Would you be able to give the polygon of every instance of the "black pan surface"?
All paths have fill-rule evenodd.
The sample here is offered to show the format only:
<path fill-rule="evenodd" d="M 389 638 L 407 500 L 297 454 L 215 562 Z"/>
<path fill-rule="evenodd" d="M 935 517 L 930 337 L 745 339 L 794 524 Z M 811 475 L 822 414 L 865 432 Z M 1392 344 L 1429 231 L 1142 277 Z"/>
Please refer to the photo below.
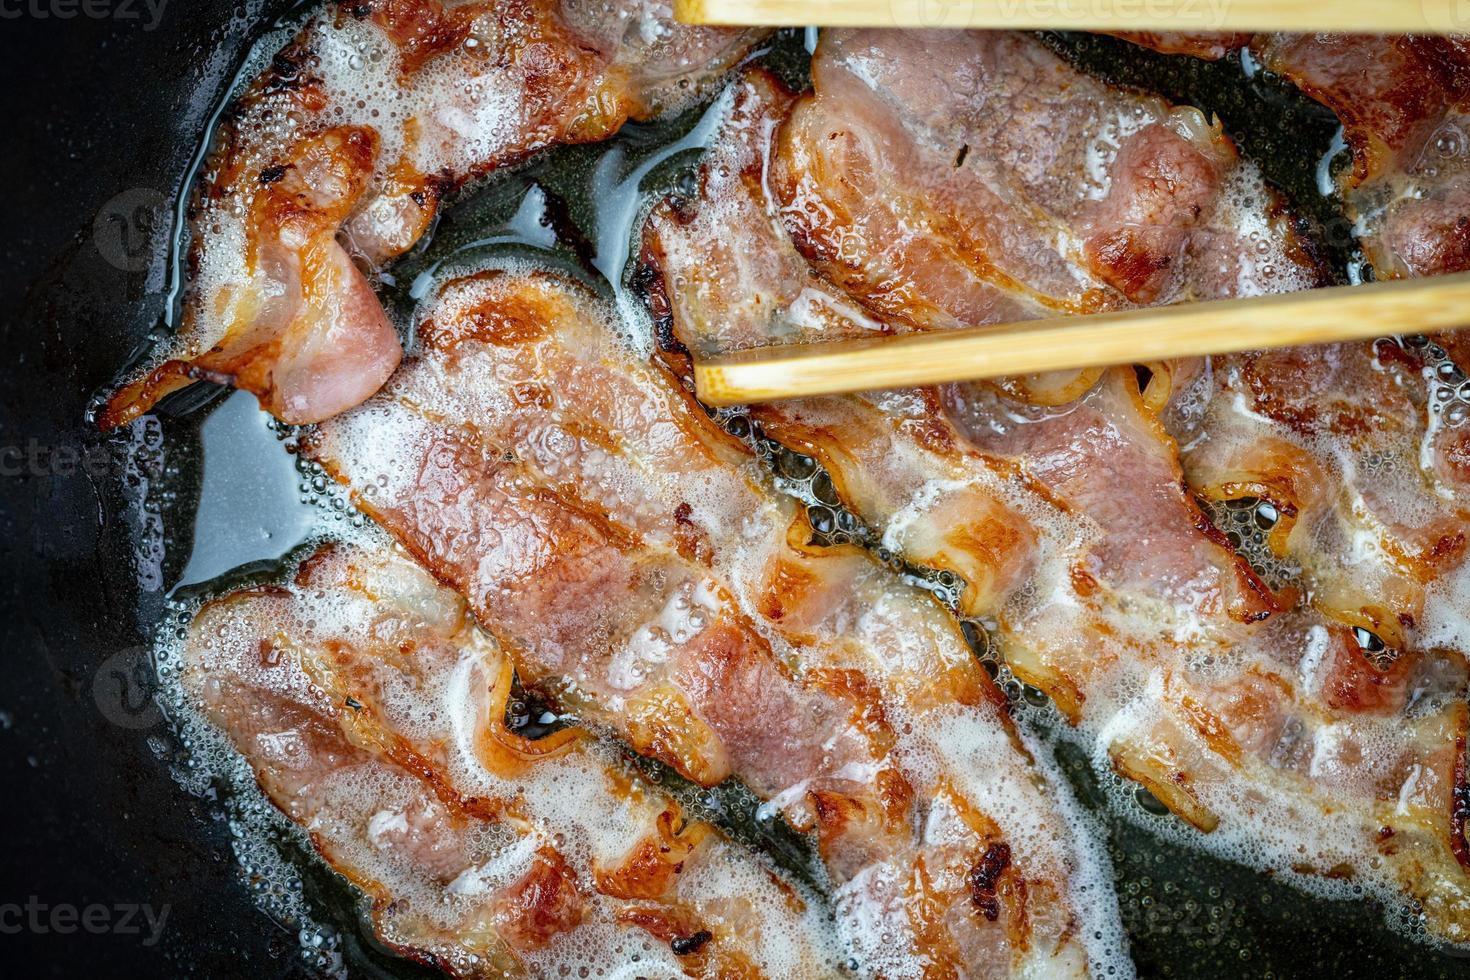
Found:
<path fill-rule="evenodd" d="M 190 491 L 198 482 L 197 425 L 169 418 L 133 430 L 153 447 L 143 454 L 93 433 L 83 421 L 88 403 L 158 326 L 169 304 L 172 211 L 202 136 L 249 45 L 288 5 L 278 0 L 165 0 L 161 11 L 142 0 L 0 0 L 0 334 L 0 620 L 4 625 L 0 709 L 0 976 L 311 976 L 298 936 L 260 914 L 238 872 L 220 806 L 182 793 L 166 769 L 176 749 L 152 702 L 145 652 L 188 551 Z M 1132 822 L 1110 819 L 1110 842 L 1136 961 L 1143 976 L 1296 977 L 1470 976 L 1470 967 L 1384 928 L 1380 909 L 1316 900 L 1243 869 L 1162 843 Z M 367 941 L 345 907 L 335 912 L 352 975 L 379 975 L 385 961 L 360 955 Z M 1261 110 L 1324 143 L 1333 127 L 1296 103 L 1287 111 Z M 1181 98 L 1208 102 L 1210 79 L 1156 75 L 1150 82 Z M 1085 40 L 1073 56 L 1116 66 L 1120 55 L 1147 68 L 1147 60 Z M 139 507 L 143 497 L 164 502 L 162 515 Z M 1085 798 L 1090 792 L 1085 766 L 1073 767 Z M 1245 118 L 1245 105 L 1219 107 Z M 392 974 L 421 975 L 406 964 Z"/>
<path fill-rule="evenodd" d="M 242 7 L 225 0 L 169 0 L 156 21 L 144 3 L 126 0 L 81 5 L 28 1 L 0 6 L 0 475 L 0 789 L 0 976 L 299 976 L 297 942 L 258 913 L 238 881 L 221 826 L 202 803 L 181 794 L 148 745 L 162 730 L 147 706 L 147 675 L 132 672 L 160 599 L 140 588 L 112 450 L 82 425 L 88 397 L 111 378 L 163 311 L 165 236 L 151 231 L 161 201 L 172 201 L 203 128 L 262 12 L 259 0 Z M 142 905 L 163 923 L 155 942 Z"/>

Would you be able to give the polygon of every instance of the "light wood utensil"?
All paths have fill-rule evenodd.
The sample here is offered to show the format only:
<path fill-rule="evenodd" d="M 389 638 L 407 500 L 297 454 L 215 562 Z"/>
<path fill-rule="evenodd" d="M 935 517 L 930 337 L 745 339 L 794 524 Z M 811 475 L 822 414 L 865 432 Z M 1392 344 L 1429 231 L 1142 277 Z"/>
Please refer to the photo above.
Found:
<path fill-rule="evenodd" d="M 1455 275 L 1101 314 L 1030 321 L 902 336 L 756 349 L 694 363 L 697 394 L 708 405 L 732 405 L 818 395 L 888 389 L 1275 347 L 1436 332 L 1470 325 L 1470 272 Z"/>
<path fill-rule="evenodd" d="M 1319 31 L 1379 33 L 1470 33 L 1470 4 L 1463 0 L 816 0 L 675 0 L 676 15 L 686 23 L 727 25 L 861 27 L 918 27 L 1124 31 L 1285 31 L 1294 32 Z"/>

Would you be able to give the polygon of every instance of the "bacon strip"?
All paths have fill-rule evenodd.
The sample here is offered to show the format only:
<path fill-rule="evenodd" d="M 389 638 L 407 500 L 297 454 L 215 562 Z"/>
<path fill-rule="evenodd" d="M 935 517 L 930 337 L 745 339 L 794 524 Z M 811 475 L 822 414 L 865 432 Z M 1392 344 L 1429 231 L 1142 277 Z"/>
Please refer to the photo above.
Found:
<path fill-rule="evenodd" d="M 1264 66 L 1288 79 L 1310 97 L 1331 109 L 1340 118 L 1353 163 L 1336 177 L 1344 206 L 1377 279 L 1440 274 L 1470 269 L 1470 36 L 1305 34 L 1224 35 L 1216 45 L 1208 35 L 1123 33 L 1116 35 L 1159 52 L 1215 59 L 1247 44 Z"/>
<path fill-rule="evenodd" d="M 235 593 L 204 606 L 192 625 L 185 645 L 186 687 L 252 766 L 266 795 L 309 835 L 324 859 L 370 897 L 376 933 L 402 954 L 461 977 L 542 976 L 606 965 L 610 950 L 636 951 L 651 974 L 704 977 L 813 975 L 831 971 L 834 957 L 823 909 L 810 896 L 706 824 L 686 817 L 676 803 L 618 761 L 615 751 L 575 728 L 532 742 L 505 727 L 512 669 L 502 650 L 471 621 L 463 601 L 390 546 L 329 546 L 305 562 L 288 585 Z"/>
<path fill-rule="evenodd" d="M 1390 647 L 1470 649 L 1470 631 L 1462 608 L 1470 578 L 1464 562 L 1470 462 L 1470 387 L 1460 391 L 1470 352 L 1457 334 L 1409 347 L 1388 342 L 1215 358 L 1211 371 L 1187 368 L 1194 381 L 1178 389 L 1168 424 L 1183 444 L 1186 476 L 1195 492 L 1209 499 L 1263 497 L 1283 516 L 1269 537 L 1272 550 L 1302 569 L 1313 602 L 1337 618 L 1371 631 Z M 1260 35 L 1252 45 L 1258 57 L 1339 115 L 1354 164 L 1338 176 L 1343 202 L 1378 278 L 1428 275 L 1470 269 L 1470 60 L 1463 37 L 1312 35 Z"/>
<path fill-rule="evenodd" d="M 1261 35 L 1252 45 L 1263 62 L 1339 115 L 1354 162 L 1338 179 L 1344 203 L 1378 279 L 1430 275 L 1470 269 L 1470 39 L 1455 36 Z"/>
<path fill-rule="evenodd" d="M 1340 620 L 1373 632 L 1392 649 L 1452 649 L 1470 655 L 1470 627 L 1452 592 L 1465 573 L 1470 497 L 1470 431 L 1452 380 L 1440 380 L 1438 367 L 1454 370 L 1449 361 L 1430 359 L 1425 345 L 1411 348 L 1386 339 L 1373 345 L 1353 344 L 1215 358 L 1210 369 L 1181 382 L 1166 420 L 1182 447 L 1189 486 L 1206 499 L 1258 498 L 1269 502 L 1280 516 L 1267 539 L 1271 550 L 1300 568 L 1314 604 Z"/>
<path fill-rule="evenodd" d="M 822 463 L 843 503 L 908 559 L 962 576 L 961 611 L 991 621 L 1011 669 L 1049 694 L 1103 761 L 1141 782 L 1224 852 L 1263 868 L 1341 876 L 1421 901 L 1436 934 L 1470 941 L 1463 806 L 1466 667 L 1460 659 L 1414 654 L 1382 667 L 1369 661 L 1350 630 L 1271 592 L 1210 525 L 1186 492 L 1175 448 L 1158 419 L 1168 384 L 1141 391 L 1131 370 L 1064 379 L 1019 379 L 997 385 L 788 402 L 750 410 L 766 434 Z M 850 221 L 851 207 L 872 214 L 922 196 L 871 183 L 931 177 L 938 172 L 869 166 L 862 155 L 835 156 L 833 131 L 803 125 L 803 107 L 819 102 L 834 67 L 818 67 L 815 93 L 795 104 L 767 78 L 749 74 L 701 173 L 698 200 L 675 200 L 653 213 L 646 232 L 644 283 L 671 357 L 748 346 L 903 328 L 876 299 L 884 288 L 937 297 L 926 245 L 900 255 L 920 233 L 966 219 L 943 188 L 929 199 L 939 215 L 911 223 L 912 240 L 862 232 L 886 226 Z M 898 70 L 880 52 L 906 49 L 911 39 L 864 36 L 862 61 L 846 62 L 856 43 L 841 34 L 825 34 L 826 54 L 883 100 L 919 103 L 916 125 L 903 110 L 876 136 L 870 118 L 858 113 L 864 133 L 843 145 L 882 146 L 891 159 L 911 160 L 930 144 L 925 118 L 982 119 L 975 130 L 988 136 L 1019 122 L 1003 98 L 1013 57 L 1031 90 L 1038 57 L 1017 39 L 1009 56 L 985 62 L 996 40 L 974 38 L 974 61 L 994 73 L 950 72 L 975 84 L 945 92 L 923 81 L 942 72 L 944 45 L 903 61 L 919 82 L 885 84 Z M 972 143 L 996 172 L 1054 176 L 1067 170 L 1044 139 L 1000 137 Z M 1291 282 L 1312 281 L 1312 266 L 1259 202 L 1233 219 L 1256 229 L 1272 262 L 1293 263 Z M 1152 227 L 1179 228 L 1207 211 L 1192 194 L 1153 195 L 1161 185 L 1117 180 L 1124 200 L 1153 199 Z M 1030 294 L 988 273 L 957 289 L 954 304 L 1020 298 Z M 818 190 L 802 193 L 832 206 L 792 211 L 780 174 L 799 168 Z M 1284 282 L 1239 276 L 1203 279 L 1221 293 L 1281 287 Z M 1049 223 L 1037 221 L 1030 253 L 1044 255 L 1055 239 Z M 1127 100 L 1083 81 L 1078 97 Z M 1022 284 L 1041 293 L 1051 288 L 1043 270 Z M 1244 264 L 1258 251 L 1233 238 Z M 984 249 L 981 254 L 1012 255 L 1019 246 Z M 1086 172 L 1086 157 L 1070 161 L 1071 173 Z M 1184 366 L 1158 365 L 1161 380 Z M 781 257 L 729 262 L 728 255 Z M 1072 253 L 1084 273 L 1087 253 Z"/>
<path fill-rule="evenodd" d="M 1171 107 L 1157 99 L 1123 94 L 1079 74 L 1029 36 L 1007 33 L 838 32 L 826 34 L 813 62 L 814 93 L 800 100 L 779 132 L 769 179 L 787 229 L 811 265 L 882 317 L 927 328 L 1283 289 L 1294 270 L 1289 229 L 1273 227 L 1270 198 L 1219 128 L 1192 109 Z M 1242 209 L 1233 196 L 1257 198 L 1254 207 Z"/>
<path fill-rule="evenodd" d="M 1456 333 L 1410 348 L 1389 342 L 1333 349 L 1310 361 L 1290 353 L 1218 362 L 1214 373 L 1220 406 L 1210 412 L 1224 432 L 1186 457 L 1191 483 L 1214 497 L 1241 493 L 1226 484 L 1255 485 L 1290 516 L 1271 543 L 1306 569 L 1322 603 L 1379 634 L 1388 645 L 1447 648 L 1470 654 L 1470 625 L 1464 612 L 1470 581 L 1465 559 L 1465 526 L 1470 514 L 1470 430 L 1463 373 L 1470 351 Z M 1318 34 L 1258 37 L 1254 46 L 1262 60 L 1340 116 L 1354 163 L 1337 178 L 1345 207 L 1378 279 L 1470 270 L 1470 50 L 1464 37 L 1379 37 Z M 1225 401 L 1248 385 L 1250 394 L 1226 407 Z"/>
<path fill-rule="evenodd" d="M 979 322 L 1066 307 L 1072 301 L 1026 285 L 1026 279 L 1099 281 L 1084 249 L 1073 249 L 1062 273 L 1046 242 L 1087 238 L 1079 222 L 1095 220 L 1140 243 L 1185 231 L 1185 253 L 1234 252 L 1227 260 L 1174 263 L 1156 251 L 1140 265 L 1169 270 L 1179 280 L 1166 292 L 1188 296 L 1228 296 L 1315 281 L 1316 273 L 1271 198 L 1256 212 L 1235 212 L 1219 199 L 1224 187 L 1247 179 L 1226 164 L 1234 155 L 1221 136 L 1200 147 L 1170 138 L 1165 156 L 1149 156 L 1160 130 L 1137 120 L 1186 115 L 1159 102 L 1111 91 L 1081 76 L 1029 38 L 953 34 L 912 52 L 913 38 L 898 32 L 827 32 L 813 64 L 818 90 L 801 105 L 820 105 L 824 81 L 837 77 L 845 95 L 864 77 L 896 81 L 866 98 L 889 104 L 904 97 L 924 107 L 912 124 L 906 112 L 862 115 L 843 145 L 875 147 L 903 163 L 874 162 L 861 153 L 802 169 L 804 190 L 793 200 L 780 196 L 782 178 L 816 155 L 802 150 L 793 128 L 820 144 L 833 144 L 844 130 L 812 128 L 775 81 L 758 71 L 746 74 L 703 173 L 699 208 L 676 198 L 653 212 L 645 242 L 645 267 L 663 275 L 651 292 L 656 314 L 672 321 L 680 341 L 701 354 L 749 346 L 946 326 L 964 319 L 931 313 L 955 307 Z M 797 408 L 758 409 L 760 420 L 784 419 L 783 441 L 798 449 L 840 430 L 841 447 L 827 469 L 859 512 L 903 513 L 917 487 L 926 508 L 950 515 L 947 534 L 909 522 L 889 531 L 895 548 L 922 548 L 967 582 L 966 606 L 978 608 L 1013 584 L 1031 532 L 966 488 L 967 475 L 943 460 L 953 441 L 943 426 L 931 425 L 933 395 L 920 393 L 805 402 Z M 960 226 L 1000 180 L 1015 184 L 1006 209 L 1017 216 L 994 243 L 974 230 L 944 252 L 952 257 L 1050 255 L 1047 261 L 951 278 L 921 233 Z M 964 164 L 978 175 L 954 195 L 927 194 L 921 185 L 875 188 L 861 182 L 878 173 L 892 181 L 941 173 L 918 166 L 943 140 L 925 120 L 964 119 L 971 128 L 948 136 L 950 143 L 975 147 Z M 1088 390 L 1098 371 L 1012 379 L 1009 390 L 1037 402 L 1065 402 Z M 1183 158 L 1215 175 L 1202 184 L 1140 177 L 1127 168 L 1152 159 L 1148 174 L 1173 173 L 1168 161 Z M 954 90 L 939 104 L 927 74 L 948 72 L 984 91 Z M 1087 176 L 1117 139 L 1120 119 L 1130 120 L 1136 135 L 1105 169 Z M 1147 215 L 1151 226 L 1086 217 L 1101 200 L 1108 215 Z M 907 320 L 895 320 L 875 297 L 886 292 L 903 296 Z M 912 212 L 906 237 L 894 236 L 884 213 Z M 1034 121 L 1013 104 L 1031 99 L 1053 101 Z M 898 65 L 923 65 L 920 81 L 904 80 Z M 1091 195 L 1061 189 L 1091 178 Z M 839 201 L 867 209 L 859 222 Z M 1099 305 L 1125 305 L 1128 301 L 1114 293 Z M 1059 121 L 1074 126 L 1063 135 L 1048 128 Z"/>
<path fill-rule="evenodd" d="M 1248 46 L 1254 36 L 1249 33 L 1227 32 L 1104 32 L 1138 45 L 1166 54 L 1192 56 L 1203 60 L 1216 61 Z"/>
<path fill-rule="evenodd" d="M 360 505 L 470 602 L 481 622 L 505 644 L 521 673 L 594 722 L 702 783 L 737 776 L 800 828 L 814 828 L 834 886 L 840 939 L 866 972 L 884 976 L 970 975 L 981 966 L 1007 976 L 1037 969 L 1076 977 L 1123 948 L 1104 880 L 1074 841 L 1051 793 L 1036 781 L 1001 697 L 940 605 L 853 547 L 811 548 L 812 531 L 796 504 L 768 487 L 749 449 L 718 428 L 667 371 L 630 353 L 599 304 L 557 275 L 493 270 L 446 285 L 419 333 L 424 347 L 374 400 L 320 428 L 307 450 L 352 487 Z"/>
<path fill-rule="evenodd" d="M 667 7 L 636 0 L 483 0 L 446 6 L 438 0 L 372 0 L 336 6 L 311 20 L 232 107 L 193 204 L 189 291 L 183 327 L 162 362 L 115 393 L 98 419 L 104 429 L 128 423 L 172 391 L 203 379 L 252 391 L 265 409 L 288 423 L 317 422 L 364 401 L 389 377 L 402 356 L 398 337 L 364 273 L 409 250 L 428 229 L 444 196 L 465 183 L 555 144 L 608 138 L 629 118 L 643 119 L 683 103 L 736 62 L 759 34 L 678 26 Z"/>

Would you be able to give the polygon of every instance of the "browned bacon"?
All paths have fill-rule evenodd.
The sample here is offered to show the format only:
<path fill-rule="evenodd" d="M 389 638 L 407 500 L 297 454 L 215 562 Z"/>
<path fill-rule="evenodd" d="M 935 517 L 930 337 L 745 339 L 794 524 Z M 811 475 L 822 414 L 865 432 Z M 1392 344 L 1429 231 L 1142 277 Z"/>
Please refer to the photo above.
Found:
<path fill-rule="evenodd" d="M 1013 975 L 1039 969 L 1067 976 L 1088 974 L 1089 960 L 1122 950 L 1101 879 L 1067 828 L 1051 792 L 1035 778 L 1000 697 L 941 606 L 854 547 L 818 548 L 800 508 L 768 486 L 750 450 L 717 427 L 663 366 L 636 357 L 614 330 L 609 312 L 575 285 L 549 273 L 492 270 L 446 284 L 419 330 L 424 352 L 406 364 L 378 397 L 321 427 L 307 450 L 352 487 L 361 505 L 470 603 L 479 619 L 511 652 L 518 670 L 582 716 L 703 783 L 739 777 L 799 828 L 814 828 L 833 883 L 839 936 L 864 973 L 889 977 Z"/>
<path fill-rule="evenodd" d="M 1386 339 L 1371 345 L 1356 344 L 1272 351 L 1219 358 L 1179 383 L 1167 421 L 1181 444 L 1189 484 L 1208 499 L 1257 498 L 1271 502 L 1280 518 L 1270 532 L 1269 547 L 1300 569 L 1313 603 L 1341 620 L 1373 632 L 1393 649 L 1447 649 L 1470 655 L 1470 632 L 1462 605 L 1470 512 L 1470 471 L 1463 464 L 1470 441 L 1469 411 L 1455 392 L 1464 375 L 1442 356 L 1431 359 L 1426 342 L 1413 347 Z"/>
<path fill-rule="evenodd" d="M 362 402 L 386 380 L 400 359 L 399 341 L 364 272 L 406 252 L 424 234 L 447 192 L 552 144 L 605 139 L 630 118 L 643 118 L 677 104 L 728 69 L 757 35 L 675 24 L 667 6 L 642 0 L 483 0 L 446 6 L 438 0 L 371 0 L 338 5 L 316 17 L 277 55 L 230 111 L 193 205 L 189 287 L 183 327 L 162 361 L 114 395 L 98 420 L 105 429 L 127 423 L 172 391 L 203 379 L 252 391 L 268 411 L 293 424 L 321 420 Z"/>
<path fill-rule="evenodd" d="M 835 967 L 826 914 L 810 895 L 705 823 L 688 818 L 677 804 L 618 760 L 616 750 L 575 728 L 532 742 L 505 727 L 513 671 L 501 648 L 474 625 L 463 600 L 388 544 L 325 547 L 285 585 L 235 593 L 204 606 L 185 640 L 185 686 L 253 768 L 265 795 L 305 832 L 326 861 L 368 895 L 378 936 L 403 954 L 463 977 L 553 976 L 636 956 L 646 974 L 724 978 L 826 974 Z"/>
<path fill-rule="evenodd" d="M 1258 496 L 1274 504 L 1282 518 L 1271 533 L 1272 549 L 1302 569 L 1314 604 L 1375 633 L 1389 645 L 1470 650 L 1462 607 L 1470 575 L 1463 570 L 1470 467 L 1469 387 L 1460 391 L 1468 351 L 1453 333 L 1411 348 L 1390 341 L 1220 358 L 1176 391 L 1171 426 L 1185 446 L 1185 472 L 1195 492 L 1212 499 Z M 1379 278 L 1428 275 L 1470 269 L 1470 60 L 1463 37 L 1312 35 L 1261 35 L 1253 46 L 1264 62 L 1338 113 L 1354 159 L 1338 179 L 1346 208 Z"/>
<path fill-rule="evenodd" d="M 1466 668 L 1461 658 L 1410 653 L 1373 660 L 1347 625 L 1303 609 L 1285 611 L 1202 517 L 1184 490 L 1174 448 L 1126 370 L 1114 370 L 1076 404 L 1037 410 L 984 385 L 949 392 L 950 416 L 975 448 L 1018 465 L 1097 536 L 1055 562 L 1029 594 L 1014 597 L 998 619 L 1014 667 L 1059 695 L 1059 706 L 1090 730 L 1119 770 L 1141 781 L 1181 816 L 1228 841 L 1255 838 L 1257 862 L 1396 885 L 1427 905 L 1438 932 L 1459 941 L 1470 937 L 1470 857 L 1464 846 L 1463 777 Z M 1396 836 L 1387 876 L 1376 872 L 1383 826 Z"/>
<path fill-rule="evenodd" d="M 1271 592 L 1208 522 L 1187 492 L 1175 447 L 1158 418 L 1179 365 L 1158 365 L 1159 383 L 1141 391 L 1132 369 L 1021 379 L 990 385 L 786 402 L 751 409 L 768 435 L 821 461 L 843 502 L 883 535 L 883 544 L 919 563 L 960 574 L 962 611 L 991 621 L 1011 668 L 1050 694 L 1102 761 L 1141 782 L 1223 851 L 1262 867 L 1354 879 L 1422 902 L 1436 934 L 1470 941 L 1470 879 L 1464 837 L 1465 664 L 1460 659 L 1413 652 L 1389 663 L 1371 661 L 1348 625 L 1291 605 L 1293 594 Z M 907 36 L 827 34 L 817 55 L 816 93 L 795 103 L 764 76 L 748 75 L 701 173 L 697 200 L 673 199 L 649 219 L 644 251 L 651 304 L 677 364 L 680 345 L 696 352 L 914 327 L 885 308 L 890 288 L 923 314 L 967 301 L 1008 317 L 995 295 L 1020 305 L 1056 290 L 1049 266 L 1011 259 L 1055 254 L 1055 215 L 1086 215 L 1086 203 L 1069 211 L 1047 198 L 1048 177 L 1084 174 L 1096 144 L 1043 137 L 1004 93 L 1042 119 L 1066 117 L 1046 99 L 1129 100 L 1084 80 L 1049 88 L 1036 80 L 1040 55 L 1024 39 L 952 38 L 932 44 Z M 918 165 L 933 142 L 927 119 L 963 120 L 977 134 L 964 165 L 1012 182 L 1005 204 L 1034 214 L 1030 242 L 974 235 L 950 255 L 1002 257 L 1017 285 L 992 272 L 954 277 L 922 235 L 958 242 L 957 223 L 1002 225 L 963 209 L 947 184 L 924 196 L 918 184 L 941 173 Z M 1232 276 L 1191 275 L 1188 261 L 1170 269 L 1182 277 L 1159 296 L 1232 295 L 1312 282 L 1316 274 L 1264 199 L 1222 220 L 1238 231 L 1223 233 L 1238 263 Z M 1105 169 L 1101 198 L 1128 202 L 1111 213 L 1146 214 L 1138 239 L 1222 221 L 1192 182 L 1141 180 Z M 886 118 L 854 112 L 853 136 L 804 124 L 834 76 L 848 96 L 860 85 L 900 109 Z M 968 66 L 943 75 L 966 83 L 941 89 L 933 81 L 945 63 Z M 796 210 L 787 196 L 792 171 L 805 175 Z M 1080 248 L 1067 253 L 1081 275 L 1096 274 Z M 904 50 L 914 83 L 882 52 Z M 1110 163 L 1137 161 L 1124 147 Z M 1068 159 L 1053 146 L 1088 152 Z"/>
<path fill-rule="evenodd" d="M 1307 95 L 1331 109 L 1341 120 L 1353 163 L 1337 177 L 1346 211 L 1378 279 L 1431 275 L 1470 269 L 1470 40 L 1466 36 L 1306 34 L 1227 35 L 1214 45 L 1206 35 L 1159 35 L 1122 32 L 1118 36 L 1161 52 L 1214 59 L 1247 43 L 1266 67 L 1288 79 Z"/>
<path fill-rule="evenodd" d="M 1164 54 L 1186 55 L 1206 60 L 1218 60 L 1245 47 L 1251 42 L 1253 35 L 1249 33 L 1211 32 L 1123 32 L 1105 32 Z"/>
<path fill-rule="evenodd" d="M 1416 36 L 1391 37 L 1312 34 L 1262 36 L 1254 44 L 1265 65 L 1290 79 L 1308 95 L 1332 109 L 1341 119 L 1354 164 L 1339 178 L 1345 204 L 1378 278 L 1440 274 L 1470 268 L 1470 50 L 1464 38 Z"/>

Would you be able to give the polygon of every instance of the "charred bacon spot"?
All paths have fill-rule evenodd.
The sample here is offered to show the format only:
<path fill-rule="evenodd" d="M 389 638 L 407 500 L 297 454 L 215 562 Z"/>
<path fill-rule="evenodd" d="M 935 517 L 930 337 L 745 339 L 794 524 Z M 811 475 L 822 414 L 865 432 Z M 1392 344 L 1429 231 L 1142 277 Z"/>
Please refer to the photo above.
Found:
<path fill-rule="evenodd" d="M 970 151 L 970 145 L 967 143 L 961 145 L 954 162 L 955 169 L 962 167 Z"/>
<path fill-rule="evenodd" d="M 294 90 L 300 87 L 304 81 L 303 68 L 310 52 L 293 47 L 274 55 L 265 78 L 263 89 L 266 94 L 271 94 Z"/>
<path fill-rule="evenodd" d="M 285 175 L 286 171 L 286 167 L 281 165 L 273 165 L 262 170 L 259 175 L 259 182 L 264 185 L 268 185 L 276 182 L 282 179 Z"/>
<path fill-rule="evenodd" d="M 1000 906 L 996 891 L 999 880 L 1011 863 L 1011 848 L 1003 841 L 990 844 L 981 859 L 970 871 L 968 877 L 972 902 L 988 921 L 995 921 L 999 918 Z"/>
<path fill-rule="evenodd" d="M 670 942 L 670 946 L 675 955 L 686 956 L 696 953 L 713 938 L 712 933 L 707 930 L 699 930 L 689 935 L 675 937 Z"/>
<path fill-rule="evenodd" d="M 692 356 L 689 350 L 675 335 L 673 313 L 662 271 L 651 258 L 646 257 L 636 265 L 631 278 L 630 285 L 634 295 L 648 311 L 652 320 L 656 341 L 660 351 L 692 362 Z"/>

